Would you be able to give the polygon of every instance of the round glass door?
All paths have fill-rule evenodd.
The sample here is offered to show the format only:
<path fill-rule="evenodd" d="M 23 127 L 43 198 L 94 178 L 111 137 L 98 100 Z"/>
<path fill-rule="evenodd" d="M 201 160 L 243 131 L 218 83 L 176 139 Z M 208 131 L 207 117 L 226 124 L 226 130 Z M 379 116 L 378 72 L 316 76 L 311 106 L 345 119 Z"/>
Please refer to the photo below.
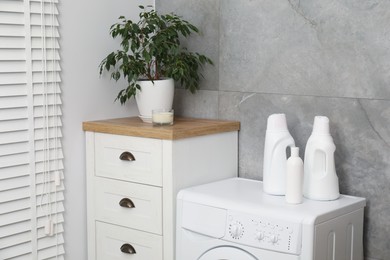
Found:
<path fill-rule="evenodd" d="M 220 246 L 222 247 L 218 247 L 208 250 L 210 251 L 207 251 L 198 258 L 198 260 L 259 260 L 254 256 L 246 251 L 243 250 L 239 248 L 228 246 Z"/>

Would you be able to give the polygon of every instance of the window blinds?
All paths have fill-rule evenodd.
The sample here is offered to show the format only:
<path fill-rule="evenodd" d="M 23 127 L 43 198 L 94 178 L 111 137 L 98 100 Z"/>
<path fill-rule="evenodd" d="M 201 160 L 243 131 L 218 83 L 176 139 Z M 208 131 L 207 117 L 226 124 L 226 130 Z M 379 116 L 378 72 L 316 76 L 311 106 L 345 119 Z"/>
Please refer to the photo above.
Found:
<path fill-rule="evenodd" d="M 61 115 L 59 50 L 58 13 L 56 0 L 0 0 L 0 7 L 0 260 L 13 259 L 39 260 L 44 259 L 64 259 L 63 214 L 63 156 L 61 146 Z"/>

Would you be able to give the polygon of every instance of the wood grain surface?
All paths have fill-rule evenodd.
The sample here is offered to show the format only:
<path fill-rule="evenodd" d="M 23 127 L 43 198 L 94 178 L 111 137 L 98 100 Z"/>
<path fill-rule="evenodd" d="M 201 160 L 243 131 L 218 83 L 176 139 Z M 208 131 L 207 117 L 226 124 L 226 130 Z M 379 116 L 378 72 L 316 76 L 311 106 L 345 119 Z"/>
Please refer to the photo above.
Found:
<path fill-rule="evenodd" d="M 140 137 L 173 140 L 192 137 L 212 134 L 224 132 L 237 131 L 240 129 L 240 123 L 236 121 L 228 121 L 204 119 L 187 118 L 175 117 L 173 126 L 154 126 L 149 123 L 144 123 L 139 117 L 129 117 L 127 118 L 119 118 L 95 121 L 83 122 L 83 130 L 86 131 L 112 134 L 134 136 Z"/>

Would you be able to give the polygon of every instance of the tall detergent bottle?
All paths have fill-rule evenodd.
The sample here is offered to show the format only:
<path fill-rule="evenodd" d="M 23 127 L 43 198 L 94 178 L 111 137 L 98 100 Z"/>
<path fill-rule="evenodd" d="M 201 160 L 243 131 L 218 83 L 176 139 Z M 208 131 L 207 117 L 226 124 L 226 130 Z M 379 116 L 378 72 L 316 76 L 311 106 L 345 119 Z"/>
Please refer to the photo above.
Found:
<path fill-rule="evenodd" d="M 339 189 L 339 183 L 335 168 L 334 153 L 336 148 L 329 130 L 329 119 L 325 116 L 316 116 L 314 120 L 313 130 L 311 136 L 310 136 L 306 145 L 304 160 L 304 196 L 310 199 L 317 200 L 335 200 L 340 196 Z"/>
<path fill-rule="evenodd" d="M 266 134 L 265 139 L 263 169 L 263 191 L 272 195 L 285 195 L 286 189 L 286 176 L 287 148 L 295 146 L 295 142 L 293 138 L 290 134 L 287 127 L 286 117 L 285 114 L 273 114 L 268 117 Z"/>

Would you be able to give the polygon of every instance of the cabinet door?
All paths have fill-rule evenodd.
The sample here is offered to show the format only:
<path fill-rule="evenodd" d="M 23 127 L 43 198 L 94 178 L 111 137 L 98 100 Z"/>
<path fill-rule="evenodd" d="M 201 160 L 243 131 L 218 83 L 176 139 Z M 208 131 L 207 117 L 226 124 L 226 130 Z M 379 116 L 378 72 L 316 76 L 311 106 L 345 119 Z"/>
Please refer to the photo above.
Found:
<path fill-rule="evenodd" d="M 157 187 L 109 179 L 96 177 L 95 180 L 95 209 L 96 219 L 107 222 L 150 232 L 157 234 L 162 234 L 162 191 L 160 187 Z"/>
<path fill-rule="evenodd" d="M 124 180 L 151 185 L 162 186 L 162 144 L 161 140 L 155 139 L 135 137 L 105 134 L 95 133 L 95 171 L 96 176 L 106 177 L 115 179 Z"/>
<path fill-rule="evenodd" d="M 114 225 L 107 224 L 102 222 L 96 222 L 96 253 L 97 257 L 96 260 L 162 260 L 162 237 L 158 235 L 154 235 L 149 233 L 135 230 Z"/>

